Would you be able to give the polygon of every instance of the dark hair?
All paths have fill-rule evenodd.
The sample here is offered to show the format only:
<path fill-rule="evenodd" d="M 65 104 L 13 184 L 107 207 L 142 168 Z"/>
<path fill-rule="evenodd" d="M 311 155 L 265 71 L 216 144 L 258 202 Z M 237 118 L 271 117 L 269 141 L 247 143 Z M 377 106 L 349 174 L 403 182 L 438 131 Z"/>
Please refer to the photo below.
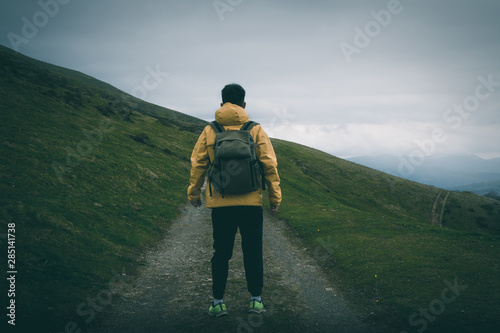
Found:
<path fill-rule="evenodd" d="M 242 107 L 245 100 L 245 90 L 238 84 L 227 84 L 222 90 L 222 100 L 223 104 L 227 103 L 227 102 L 238 105 Z"/>

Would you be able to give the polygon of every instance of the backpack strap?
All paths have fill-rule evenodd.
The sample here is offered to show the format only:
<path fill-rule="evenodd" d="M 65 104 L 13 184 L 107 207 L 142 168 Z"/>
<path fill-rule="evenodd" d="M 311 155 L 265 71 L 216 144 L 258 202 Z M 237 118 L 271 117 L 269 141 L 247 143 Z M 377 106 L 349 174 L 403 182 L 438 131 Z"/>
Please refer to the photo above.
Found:
<path fill-rule="evenodd" d="M 223 126 L 221 125 L 216 121 L 212 121 L 211 123 L 210 121 L 210 126 L 213 128 L 216 133 L 220 133 L 225 132 L 225 130 Z"/>
<path fill-rule="evenodd" d="M 240 129 L 241 130 L 250 131 L 254 126 L 260 124 L 258 123 L 253 121 L 249 121 L 243 125 Z M 261 183 L 262 185 L 262 190 L 266 190 L 265 177 L 264 170 L 261 162 L 259 161 L 258 160 L 259 167 L 261 171 L 262 177 Z"/>
<path fill-rule="evenodd" d="M 210 122 L 209 124 L 215 132 L 216 133 L 220 133 L 225 132 L 225 131 L 224 127 L 220 125 L 217 121 L 213 120 L 215 121 Z M 209 182 L 208 186 L 209 186 L 210 197 L 212 197 L 212 191 L 211 180 L 209 177 Z M 212 165 L 214 164 L 213 162 Z"/>
<path fill-rule="evenodd" d="M 254 126 L 258 124 L 259 123 L 257 123 L 253 121 L 249 121 L 243 125 L 240 129 L 241 130 L 250 131 Z"/>
<path fill-rule="evenodd" d="M 217 121 L 213 121 L 208 124 L 214 129 L 214 131 L 217 133 L 225 132 L 224 126 L 220 125 Z M 258 125 L 259 124 L 253 121 L 249 121 L 242 125 L 243 126 L 239 129 L 242 130 L 249 131 L 256 125 Z"/>
<path fill-rule="evenodd" d="M 210 121 L 210 125 L 216 133 L 221 133 L 226 132 L 224 127 L 216 121 L 215 120 L 211 122 Z M 212 197 L 212 190 L 211 181 L 209 178 L 209 182 L 208 186 L 209 186 L 210 197 Z M 222 173 L 219 169 L 220 181 L 222 184 Z M 222 198 L 224 198 L 224 193 L 222 190 L 221 196 L 222 194 Z M 215 160 L 212 164 L 212 166 L 215 165 Z"/>

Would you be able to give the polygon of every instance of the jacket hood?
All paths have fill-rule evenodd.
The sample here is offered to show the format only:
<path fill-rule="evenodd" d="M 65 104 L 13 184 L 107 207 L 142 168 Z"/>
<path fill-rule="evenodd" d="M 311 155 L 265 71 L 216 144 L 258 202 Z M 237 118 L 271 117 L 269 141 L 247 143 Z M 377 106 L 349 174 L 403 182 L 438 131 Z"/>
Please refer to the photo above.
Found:
<path fill-rule="evenodd" d="M 224 126 L 241 125 L 249 121 L 249 117 L 246 111 L 241 107 L 237 105 L 228 102 L 224 104 L 221 108 L 216 111 L 215 116 L 215 120 L 220 124 Z"/>

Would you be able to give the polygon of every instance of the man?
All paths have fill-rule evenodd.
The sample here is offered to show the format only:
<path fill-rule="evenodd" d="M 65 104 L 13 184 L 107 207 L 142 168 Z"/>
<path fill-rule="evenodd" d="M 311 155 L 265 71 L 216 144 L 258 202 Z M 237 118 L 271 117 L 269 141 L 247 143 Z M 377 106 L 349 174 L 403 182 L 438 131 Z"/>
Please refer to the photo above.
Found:
<path fill-rule="evenodd" d="M 259 313 L 265 311 L 261 296 L 263 285 L 263 269 L 262 246 L 263 228 L 262 187 L 252 192 L 237 194 L 218 193 L 212 184 L 208 184 L 205 195 L 207 208 L 212 208 L 213 242 L 214 252 L 211 260 L 212 266 L 213 292 L 214 300 L 209 310 L 209 314 L 217 317 L 228 314 L 223 299 L 225 291 L 228 273 L 228 263 L 232 256 L 235 237 L 238 227 L 241 233 L 247 288 L 251 296 L 249 312 Z M 214 146 L 216 134 L 213 128 L 208 124 L 201 134 L 192 152 L 190 185 L 188 189 L 188 199 L 193 206 L 197 207 L 201 206 L 201 189 L 205 180 L 205 175 L 210 166 L 214 161 Z M 277 213 L 281 200 L 280 180 L 277 169 L 277 159 L 272 145 L 267 135 L 261 126 L 257 124 L 249 132 L 256 144 L 256 155 L 262 165 L 266 184 L 268 189 L 271 211 L 273 215 Z M 221 108 L 216 111 L 214 119 L 228 131 L 238 130 L 250 120 L 246 111 L 245 91 L 240 85 L 230 84 L 223 87 Z"/>

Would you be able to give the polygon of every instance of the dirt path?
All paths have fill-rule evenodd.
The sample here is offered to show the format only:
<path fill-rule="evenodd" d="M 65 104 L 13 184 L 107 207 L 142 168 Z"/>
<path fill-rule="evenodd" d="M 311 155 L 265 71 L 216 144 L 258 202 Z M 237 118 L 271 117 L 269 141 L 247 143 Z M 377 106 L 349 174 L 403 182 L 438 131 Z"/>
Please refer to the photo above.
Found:
<path fill-rule="evenodd" d="M 268 311 L 262 315 L 248 314 L 249 295 L 246 289 L 239 234 L 237 237 L 224 299 L 230 315 L 216 319 L 208 316 L 208 308 L 211 301 L 211 274 L 210 261 L 212 253 L 212 236 L 210 210 L 186 206 L 180 219 L 174 222 L 165 239 L 155 252 L 145 255 L 147 264 L 134 285 L 89 327 L 89 332 L 269 332 L 370 332 L 360 322 L 344 300 L 337 296 L 334 287 L 327 282 L 313 260 L 306 256 L 299 243 L 293 243 L 286 235 L 288 231 L 284 223 L 265 214 L 264 225 L 264 266 L 265 282 L 263 298 Z"/>

